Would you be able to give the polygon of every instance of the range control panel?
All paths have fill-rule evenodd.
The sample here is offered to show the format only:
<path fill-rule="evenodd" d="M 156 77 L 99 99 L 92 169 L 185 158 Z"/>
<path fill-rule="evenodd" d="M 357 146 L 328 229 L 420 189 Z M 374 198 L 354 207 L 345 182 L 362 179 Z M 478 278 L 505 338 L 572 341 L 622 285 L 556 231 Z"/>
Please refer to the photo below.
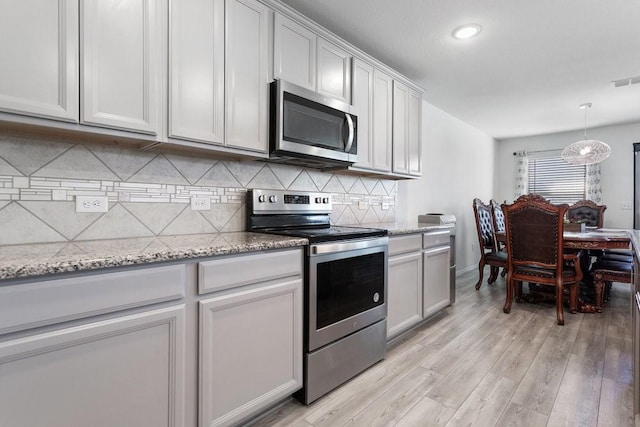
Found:
<path fill-rule="evenodd" d="M 332 207 L 331 195 L 327 193 L 303 192 L 284 190 L 269 190 L 253 189 L 248 191 L 247 198 L 252 212 L 257 213 L 273 214 L 280 213 L 320 213 L 324 214 L 331 213 Z"/>

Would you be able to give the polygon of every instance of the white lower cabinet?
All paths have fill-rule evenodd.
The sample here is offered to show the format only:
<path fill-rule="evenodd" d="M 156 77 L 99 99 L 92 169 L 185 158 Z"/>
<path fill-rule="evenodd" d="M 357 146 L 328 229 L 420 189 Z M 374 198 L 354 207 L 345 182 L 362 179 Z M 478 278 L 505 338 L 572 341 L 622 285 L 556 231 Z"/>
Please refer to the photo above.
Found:
<path fill-rule="evenodd" d="M 256 288 L 244 289 L 200 301 L 200 385 L 199 389 L 200 403 L 200 426 L 233 425 L 291 394 L 302 386 L 302 278 L 293 278 L 263 285 Z"/>
<path fill-rule="evenodd" d="M 419 233 L 399 236 L 390 236 L 389 243 L 388 297 L 387 324 L 387 337 L 392 338 L 400 333 L 405 331 L 422 320 L 422 278 L 423 274 L 422 263 L 422 237 Z"/>
<path fill-rule="evenodd" d="M 184 305 L 178 305 L 42 333 L 0 342 L 0 426 L 96 427 L 131 426 L 184 426 Z"/>
<path fill-rule="evenodd" d="M 418 323 L 422 318 L 422 254 L 419 252 L 390 257 L 389 262 L 389 279 L 387 325 L 387 336 L 390 338 L 404 331 Z"/>
<path fill-rule="evenodd" d="M 450 251 L 448 231 L 439 230 L 434 232 L 410 234 L 390 237 L 389 242 L 389 251 L 387 329 L 387 338 L 391 339 L 408 330 L 423 320 L 450 305 L 450 292 L 449 261 Z"/>
<path fill-rule="evenodd" d="M 423 305 L 423 316 L 427 317 L 437 312 L 450 304 L 450 287 L 449 264 L 450 248 L 447 246 L 428 249 L 424 251 L 423 258 L 423 266 L 424 270 L 423 274 L 424 280 Z"/>

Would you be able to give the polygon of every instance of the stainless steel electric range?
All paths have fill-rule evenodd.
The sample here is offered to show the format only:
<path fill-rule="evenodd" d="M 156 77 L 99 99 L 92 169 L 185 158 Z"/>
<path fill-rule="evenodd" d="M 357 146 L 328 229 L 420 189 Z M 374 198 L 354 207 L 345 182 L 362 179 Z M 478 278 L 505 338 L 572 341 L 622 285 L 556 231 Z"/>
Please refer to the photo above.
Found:
<path fill-rule="evenodd" d="M 289 191 L 253 189 L 247 192 L 247 230 L 251 231 L 308 238 L 309 244 L 306 249 L 305 264 L 304 387 L 294 396 L 307 405 L 385 357 L 386 336 L 388 241 L 387 230 L 367 228 L 332 226 L 330 220 L 332 206 L 330 194 Z"/>

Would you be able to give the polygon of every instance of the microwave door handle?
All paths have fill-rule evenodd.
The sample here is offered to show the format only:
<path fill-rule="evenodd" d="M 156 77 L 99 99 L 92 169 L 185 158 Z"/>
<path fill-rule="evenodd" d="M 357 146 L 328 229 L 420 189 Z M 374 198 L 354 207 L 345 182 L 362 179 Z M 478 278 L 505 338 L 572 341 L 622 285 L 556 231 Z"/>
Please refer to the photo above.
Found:
<path fill-rule="evenodd" d="M 353 121 L 350 115 L 351 114 L 345 113 L 345 117 L 348 125 L 349 133 L 345 147 L 345 152 L 347 152 L 348 153 L 351 149 L 353 143 L 354 137 L 354 126 Z"/>

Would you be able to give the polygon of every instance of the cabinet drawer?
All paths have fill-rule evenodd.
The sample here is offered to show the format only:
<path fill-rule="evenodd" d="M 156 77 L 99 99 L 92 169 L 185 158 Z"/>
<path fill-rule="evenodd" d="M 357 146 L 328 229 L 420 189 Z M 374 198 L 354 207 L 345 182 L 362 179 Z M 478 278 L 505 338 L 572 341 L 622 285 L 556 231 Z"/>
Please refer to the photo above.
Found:
<path fill-rule="evenodd" d="M 179 299 L 184 296 L 185 282 L 185 265 L 173 265 L 169 266 L 136 269 L 129 271 L 79 276 L 74 278 L 60 279 L 4 286 L 0 286 L 0 334 L 86 317 L 169 300 Z"/>
<path fill-rule="evenodd" d="M 389 256 L 410 252 L 422 250 L 422 235 L 418 234 L 410 234 L 412 235 L 396 236 L 392 236 L 389 240 Z"/>
<path fill-rule="evenodd" d="M 449 245 L 450 243 L 450 236 L 449 231 L 445 230 L 443 231 L 439 231 L 427 233 L 423 234 L 423 246 L 425 249 L 438 246 Z"/>
<path fill-rule="evenodd" d="M 302 275 L 302 249 L 284 251 L 264 252 L 246 255 L 236 255 L 199 263 L 198 272 L 198 290 L 202 294 L 227 289 L 239 286 L 287 277 Z"/>

